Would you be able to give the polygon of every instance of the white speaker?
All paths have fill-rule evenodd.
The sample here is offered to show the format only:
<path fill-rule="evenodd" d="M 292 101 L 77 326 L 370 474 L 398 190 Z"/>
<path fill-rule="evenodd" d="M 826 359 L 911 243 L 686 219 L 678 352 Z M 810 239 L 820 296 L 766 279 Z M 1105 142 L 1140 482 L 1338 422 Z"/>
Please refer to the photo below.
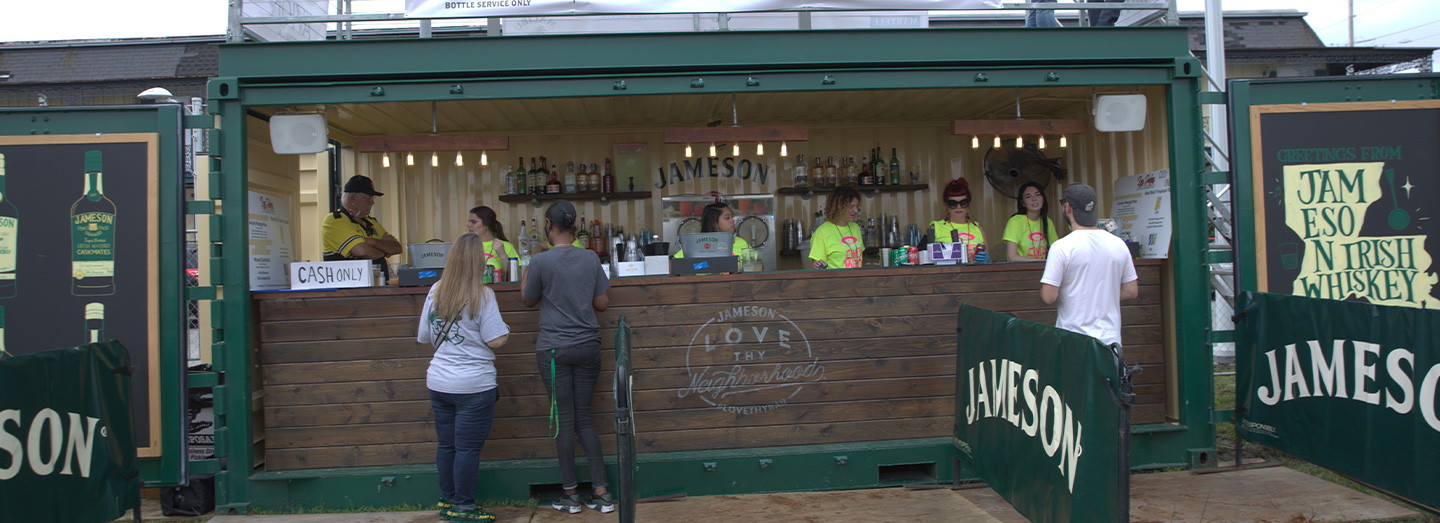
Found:
<path fill-rule="evenodd" d="M 1146 99 L 1143 94 L 1123 94 L 1119 95 L 1101 95 L 1096 97 L 1094 108 L 1095 127 L 1098 131 L 1107 132 L 1119 132 L 1138 131 L 1143 129 L 1145 124 L 1147 107 Z"/>
<path fill-rule="evenodd" d="M 278 154 L 298 154 L 317 153 L 325 151 L 328 145 L 328 130 L 325 118 L 322 114 L 300 114 L 298 115 L 275 115 L 270 118 L 270 132 L 273 151 Z"/>

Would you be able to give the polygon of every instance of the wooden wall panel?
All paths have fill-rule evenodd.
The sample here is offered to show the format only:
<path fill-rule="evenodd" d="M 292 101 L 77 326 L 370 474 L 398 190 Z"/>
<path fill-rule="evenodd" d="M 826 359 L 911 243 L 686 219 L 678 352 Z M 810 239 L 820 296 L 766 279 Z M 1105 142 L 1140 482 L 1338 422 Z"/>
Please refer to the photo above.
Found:
<path fill-rule="evenodd" d="M 610 310 L 601 313 L 602 371 L 593 405 L 593 420 L 609 452 L 613 452 L 613 335 L 622 313 L 632 329 L 637 440 L 640 452 L 672 452 L 948 436 L 954 413 L 955 313 L 964 302 L 1046 324 L 1054 321 L 1055 309 L 1039 299 L 1040 264 L 829 272 L 765 273 L 729 276 L 625 279 L 613 282 Z M 424 376 L 434 349 L 414 341 L 425 289 L 388 288 L 256 295 L 260 374 L 264 390 L 265 457 L 267 470 L 432 463 L 435 437 Z M 522 307 L 515 284 L 494 285 L 503 315 L 512 332 L 508 345 L 496 350 L 499 391 L 496 420 L 482 460 L 554 458 L 547 416 L 549 401 L 533 352 L 539 313 Z M 1163 423 L 1166 391 L 1159 264 L 1140 263 L 1141 295 L 1121 308 L 1128 361 L 1139 364 L 1134 423 Z M 779 345 L 780 330 L 787 331 L 789 348 Z"/>

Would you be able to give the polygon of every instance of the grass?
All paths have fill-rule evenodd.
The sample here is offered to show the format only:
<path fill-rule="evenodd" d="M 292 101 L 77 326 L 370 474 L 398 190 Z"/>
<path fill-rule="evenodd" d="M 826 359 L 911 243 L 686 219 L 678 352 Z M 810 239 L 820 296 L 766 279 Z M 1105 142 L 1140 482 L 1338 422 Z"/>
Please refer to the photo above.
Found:
<path fill-rule="evenodd" d="M 1411 504 L 1370 488 L 1324 468 L 1296 458 L 1280 451 L 1257 445 L 1250 444 L 1244 446 L 1244 455 L 1248 458 L 1258 457 L 1270 461 L 1278 461 L 1288 468 L 1308 474 L 1340 485 L 1370 496 L 1381 498 L 1418 513 L 1416 517 L 1399 521 L 1403 523 L 1440 523 L 1440 516 L 1428 512 Z M 1217 457 L 1221 466 L 1234 466 L 1236 435 L 1233 423 L 1215 423 Z M 1235 405 L 1236 388 L 1234 375 L 1213 377 L 1215 410 L 1233 409 Z M 1229 372 L 1234 370 L 1234 365 L 1216 365 L 1215 372 Z"/>

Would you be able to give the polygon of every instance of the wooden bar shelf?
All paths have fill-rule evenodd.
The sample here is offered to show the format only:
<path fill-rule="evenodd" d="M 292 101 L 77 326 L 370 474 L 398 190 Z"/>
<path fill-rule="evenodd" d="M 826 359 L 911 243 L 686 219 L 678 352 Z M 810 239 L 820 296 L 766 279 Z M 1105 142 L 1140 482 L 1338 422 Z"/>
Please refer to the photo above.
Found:
<path fill-rule="evenodd" d="M 549 201 L 563 199 L 574 201 L 587 200 L 625 200 L 648 199 L 652 198 L 652 193 L 647 191 L 637 191 L 633 192 L 597 193 L 575 193 L 532 195 L 499 195 L 499 201 L 513 203 L 526 203 L 536 201 Z"/>
<path fill-rule="evenodd" d="M 895 185 L 873 186 L 848 186 L 862 193 L 876 191 L 882 192 L 913 191 L 928 190 L 929 184 L 917 184 L 915 185 Z M 777 190 L 777 194 L 794 194 L 827 193 L 835 191 L 835 187 L 782 187 Z"/>

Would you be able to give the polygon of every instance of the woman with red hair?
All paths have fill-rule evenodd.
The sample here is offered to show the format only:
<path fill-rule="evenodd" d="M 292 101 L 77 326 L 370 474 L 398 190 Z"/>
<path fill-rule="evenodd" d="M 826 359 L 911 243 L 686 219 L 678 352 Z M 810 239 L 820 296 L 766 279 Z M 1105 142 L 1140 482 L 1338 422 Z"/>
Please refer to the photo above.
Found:
<path fill-rule="evenodd" d="M 975 259 L 978 247 L 985 243 L 983 228 L 970 215 L 971 194 L 968 182 L 963 178 L 957 178 L 946 185 L 942 193 L 942 201 L 947 209 L 945 219 L 932 222 L 927 231 L 925 244 L 936 242 L 966 242 L 969 258 Z M 979 261 L 988 261 L 988 254 L 984 259 Z"/>

